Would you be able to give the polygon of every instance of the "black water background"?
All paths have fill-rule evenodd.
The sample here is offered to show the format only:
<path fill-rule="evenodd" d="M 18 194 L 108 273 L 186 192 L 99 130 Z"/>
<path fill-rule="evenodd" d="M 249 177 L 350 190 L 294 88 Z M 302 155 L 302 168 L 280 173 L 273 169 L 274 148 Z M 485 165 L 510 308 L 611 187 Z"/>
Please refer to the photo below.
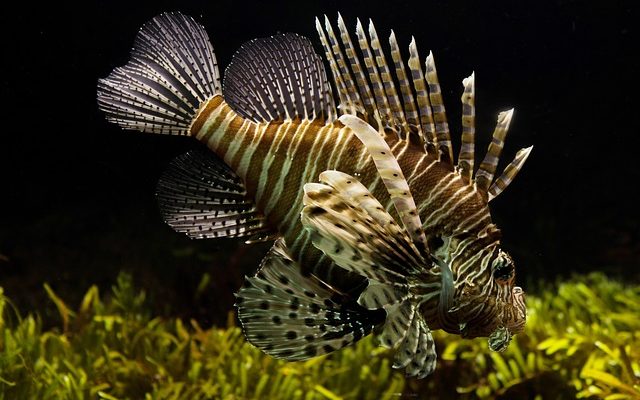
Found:
<path fill-rule="evenodd" d="M 223 321 L 243 276 L 254 271 L 268 246 L 245 247 L 234 241 L 189 241 L 163 224 L 155 205 L 154 193 L 157 177 L 172 158 L 197 144 L 187 139 L 125 132 L 105 122 L 95 103 L 95 81 L 128 60 L 128 51 L 141 24 L 162 11 L 179 10 L 192 15 L 205 26 L 212 40 L 221 66 L 227 65 L 234 51 L 246 40 L 288 30 L 311 37 L 319 52 L 313 17 L 325 13 L 334 21 L 338 10 L 352 27 L 356 17 L 374 19 L 379 35 L 385 38 L 392 27 L 404 49 L 413 34 L 423 55 L 434 51 L 452 130 L 459 133 L 461 79 L 474 70 L 476 75 L 478 139 L 484 149 L 498 112 L 513 107 L 517 109 L 505 150 L 505 162 L 511 159 L 518 148 L 535 145 L 532 155 L 517 181 L 491 204 L 494 218 L 504 232 L 504 246 L 516 257 L 520 282 L 529 287 L 561 275 L 597 270 L 632 281 L 640 282 L 640 232 L 637 187 L 640 176 L 638 165 L 638 104 L 637 7 L 632 2 L 560 1 L 536 2 L 459 2 L 442 1 L 392 2 L 248 2 L 228 1 L 88 2 L 81 6 L 24 3 L 24 9 L 3 15 L 0 90 L 3 102 L 0 135 L 0 285 L 26 312 L 44 306 L 42 283 L 47 281 L 73 304 L 92 282 L 107 288 L 121 269 L 128 270 L 159 304 L 160 310 L 197 317 L 206 323 Z M 212 282 L 201 296 L 193 294 L 203 273 L 212 275 Z"/>

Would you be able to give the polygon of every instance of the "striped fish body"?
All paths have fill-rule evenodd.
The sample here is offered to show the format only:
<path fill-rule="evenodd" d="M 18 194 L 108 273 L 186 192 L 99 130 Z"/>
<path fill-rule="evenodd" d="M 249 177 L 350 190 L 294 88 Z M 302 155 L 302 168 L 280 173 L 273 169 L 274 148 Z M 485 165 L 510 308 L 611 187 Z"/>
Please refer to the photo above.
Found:
<path fill-rule="evenodd" d="M 231 109 L 219 95 L 207 102 L 193 124 L 190 133 L 221 157 L 243 180 L 249 196 L 254 199 L 259 209 L 284 238 L 294 258 L 309 267 L 309 260 L 317 259 L 322 253 L 312 246 L 299 218 L 303 205 L 303 184 L 316 180 L 321 171 L 338 170 L 358 178 L 389 211 L 395 213 L 386 189 L 366 148 L 353 132 L 338 121 L 326 124 L 323 120 L 257 123 L 244 119 Z M 425 153 L 422 146 L 406 141 L 388 139 L 389 144 L 403 171 L 410 171 L 408 181 L 426 230 L 433 236 L 450 236 L 490 225 L 491 219 L 487 203 L 475 187 L 465 183 L 449 164 L 439 161 L 437 157 Z M 314 273 L 323 274 L 319 267 Z"/>
<path fill-rule="evenodd" d="M 500 247 L 500 232 L 491 221 L 488 202 L 503 191 L 519 171 L 531 149 L 521 150 L 498 178 L 493 178 L 513 111 L 501 113 L 487 155 L 474 174 L 474 75 L 464 80 L 462 145 L 457 165 L 453 165 L 453 152 L 432 54 L 427 57 L 423 74 L 414 40 L 409 47 L 408 75 L 393 33 L 390 42 L 395 75 L 388 66 L 374 27 L 370 23 L 368 39 L 358 20 L 356 33 L 362 56 L 358 56 L 342 19 L 338 18 L 339 40 L 328 21 L 317 26 L 341 105 L 336 109 L 322 62 L 307 39 L 290 33 L 251 41 L 241 47 L 226 72 L 223 91 L 213 49 L 203 28 L 183 14 L 163 14 L 145 25 L 136 39 L 131 61 L 98 83 L 98 102 L 108 119 L 126 128 L 158 133 L 192 136 L 207 146 L 211 153 L 188 153 L 175 159 L 159 182 L 158 199 L 168 224 L 193 238 L 247 237 L 251 240 L 278 239 L 255 273 L 237 294 L 239 317 L 249 341 L 267 353 L 287 360 L 300 360 L 335 351 L 378 329 L 380 344 L 395 350 L 394 367 L 406 369 L 406 375 L 424 377 L 435 369 L 436 355 L 431 329 L 441 329 L 468 337 L 488 336 L 491 349 L 504 350 L 513 334 L 523 330 L 526 314 L 522 289 L 515 287 L 513 261 Z"/>
<path fill-rule="evenodd" d="M 304 273 L 312 273 L 324 281 L 345 291 L 359 280 L 338 267 L 322 252 L 313 246 L 308 233 L 300 222 L 304 194 L 302 187 L 305 183 L 314 181 L 321 172 L 327 170 L 339 170 L 356 177 L 391 213 L 395 213 L 387 191 L 366 148 L 353 132 L 338 121 L 328 124 L 321 120 L 256 123 L 243 118 L 231 109 L 219 95 L 207 102 L 192 125 L 190 133 L 221 157 L 243 180 L 249 197 L 254 199 L 259 210 L 283 238 L 293 259 L 301 265 Z M 387 140 L 403 171 L 410 171 L 408 181 L 429 238 L 451 237 L 491 225 L 491 218 L 487 203 L 475 187 L 465 183 L 461 177 L 448 163 L 442 162 L 435 156 L 426 154 L 423 147 L 409 141 Z M 460 333 L 457 324 L 444 325 L 436 316 L 428 323 L 436 329 L 443 327 L 454 333 Z"/>

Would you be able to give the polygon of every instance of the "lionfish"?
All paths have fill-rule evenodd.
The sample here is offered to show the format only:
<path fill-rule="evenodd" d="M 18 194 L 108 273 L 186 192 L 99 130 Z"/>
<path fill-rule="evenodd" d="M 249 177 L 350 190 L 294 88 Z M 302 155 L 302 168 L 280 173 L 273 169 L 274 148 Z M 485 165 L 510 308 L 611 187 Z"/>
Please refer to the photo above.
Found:
<path fill-rule="evenodd" d="M 290 33 L 252 40 L 239 47 L 226 70 L 222 84 L 214 51 L 204 28 L 191 18 L 179 13 L 164 13 L 145 24 L 137 35 L 129 62 L 98 82 L 98 105 L 108 119 L 124 128 L 163 134 L 193 136 L 212 151 L 191 151 L 176 158 L 159 180 L 157 198 L 166 223 L 192 238 L 245 238 L 249 241 L 276 240 L 257 271 L 236 294 L 239 319 L 249 342 L 278 359 L 301 360 L 333 352 L 375 332 L 381 345 L 393 349 L 393 367 L 404 368 L 407 376 L 425 377 L 436 369 L 436 350 L 431 330 L 439 329 L 468 338 L 487 336 L 491 350 L 505 350 L 513 334 L 523 331 L 526 315 L 523 290 L 515 285 L 514 261 L 500 246 L 501 233 L 491 219 L 488 203 L 510 184 L 527 158 L 532 147 L 520 150 L 498 179 L 493 178 L 514 110 L 500 113 L 487 154 L 474 172 L 475 99 L 474 74 L 463 80 L 461 149 L 456 164 L 433 54 L 427 56 L 423 69 L 414 39 L 410 42 L 408 63 L 404 61 L 393 30 L 389 39 L 390 52 L 384 52 L 373 23 L 369 23 L 368 34 L 358 19 L 356 26 L 356 47 L 340 15 L 336 32 L 325 15 L 324 26 L 316 18 L 316 26 L 334 81 L 331 87 L 322 60 L 306 37 Z"/>

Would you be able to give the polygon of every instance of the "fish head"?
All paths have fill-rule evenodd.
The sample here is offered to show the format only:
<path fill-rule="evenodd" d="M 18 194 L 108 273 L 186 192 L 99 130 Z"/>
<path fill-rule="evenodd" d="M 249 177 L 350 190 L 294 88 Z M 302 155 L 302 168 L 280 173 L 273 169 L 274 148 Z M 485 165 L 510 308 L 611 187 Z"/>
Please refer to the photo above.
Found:
<path fill-rule="evenodd" d="M 512 258 L 508 253 L 501 249 L 499 241 L 493 240 L 488 241 L 480 238 L 475 245 L 470 246 L 474 251 L 467 253 L 465 258 L 460 260 L 453 259 L 452 268 L 454 275 L 455 290 L 453 304 L 449 311 L 450 317 L 458 322 L 459 334 L 464 338 L 489 337 L 489 345 L 492 350 L 501 351 L 506 348 L 513 335 L 523 331 L 526 321 L 526 315 L 525 294 L 521 287 L 515 285 L 515 264 Z"/>

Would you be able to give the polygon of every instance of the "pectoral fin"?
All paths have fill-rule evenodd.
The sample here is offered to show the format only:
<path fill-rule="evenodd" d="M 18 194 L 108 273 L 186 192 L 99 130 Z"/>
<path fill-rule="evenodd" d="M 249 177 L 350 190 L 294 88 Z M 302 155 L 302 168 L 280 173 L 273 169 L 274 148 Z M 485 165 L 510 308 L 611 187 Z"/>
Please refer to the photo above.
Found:
<path fill-rule="evenodd" d="M 312 276 L 302 276 L 300 265 L 292 260 L 281 238 L 274 245 L 263 261 L 256 276 L 247 278 L 245 286 L 237 294 L 238 315 L 247 339 L 254 345 L 272 356 L 292 361 L 303 360 L 332 352 L 355 342 L 370 333 L 374 327 L 383 321 L 384 315 L 383 311 L 370 311 L 358 305 L 353 299 L 338 292 Z"/>
<path fill-rule="evenodd" d="M 336 183 L 335 180 L 327 179 L 327 184 L 312 183 L 305 185 L 304 208 L 300 217 L 305 228 L 310 231 L 313 244 L 327 255 L 339 266 L 369 279 L 380 282 L 405 284 L 407 275 L 420 272 L 425 264 L 424 259 L 410 238 L 362 185 L 356 178 L 343 174 L 342 179 L 346 179 L 350 185 Z M 348 189 L 359 185 L 358 191 Z"/>
<path fill-rule="evenodd" d="M 395 352 L 393 368 L 405 368 L 406 376 L 415 376 L 422 378 L 432 373 L 435 369 L 437 356 L 434 341 L 430 330 L 416 307 L 409 300 L 387 308 L 387 318 L 380 336 L 380 341 L 383 346 L 394 348 Z"/>

